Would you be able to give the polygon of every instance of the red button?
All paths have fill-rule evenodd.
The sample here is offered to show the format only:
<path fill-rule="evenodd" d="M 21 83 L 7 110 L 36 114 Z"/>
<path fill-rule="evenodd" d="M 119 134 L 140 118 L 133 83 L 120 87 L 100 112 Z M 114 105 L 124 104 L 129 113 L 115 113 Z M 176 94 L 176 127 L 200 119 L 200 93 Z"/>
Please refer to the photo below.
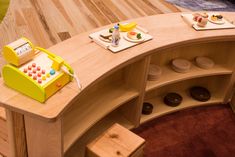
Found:
<path fill-rule="evenodd" d="M 40 80 L 39 78 L 38 83 L 41 84 L 42 82 L 41 78 Z"/>
<path fill-rule="evenodd" d="M 33 69 L 33 73 L 35 74 L 37 72 L 36 69 Z"/>
<path fill-rule="evenodd" d="M 31 71 L 30 73 L 29 71 L 28 76 L 30 76 L 31 78 L 32 74 Z"/>
<path fill-rule="evenodd" d="M 39 77 L 41 77 L 41 73 L 40 72 L 36 75 Z"/>
<path fill-rule="evenodd" d="M 39 65 L 37 68 L 37 71 L 40 71 L 41 69 L 41 67 Z"/>
<path fill-rule="evenodd" d="M 60 83 L 56 83 L 56 85 L 59 89 L 62 85 Z"/>
<path fill-rule="evenodd" d="M 37 80 L 37 76 L 35 74 L 33 77 L 34 80 Z"/>
<path fill-rule="evenodd" d="M 42 73 L 43 74 L 47 73 L 46 72 L 43 68 Z"/>
<path fill-rule="evenodd" d="M 30 64 L 28 67 L 28 70 L 31 70 L 32 68 L 32 66 Z"/>
<path fill-rule="evenodd" d="M 27 73 L 27 69 L 25 67 L 23 71 L 25 73 Z"/>
<path fill-rule="evenodd" d="M 36 67 L 36 63 L 32 63 L 32 67 Z"/>

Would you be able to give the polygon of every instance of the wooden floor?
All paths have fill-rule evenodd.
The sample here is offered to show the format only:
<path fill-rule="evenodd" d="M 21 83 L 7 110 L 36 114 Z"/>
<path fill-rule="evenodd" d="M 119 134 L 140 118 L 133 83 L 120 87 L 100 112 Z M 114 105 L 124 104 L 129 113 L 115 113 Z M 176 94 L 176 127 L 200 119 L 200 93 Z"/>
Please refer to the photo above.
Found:
<path fill-rule="evenodd" d="M 36 44 L 46 48 L 77 34 L 94 28 L 124 20 L 151 15 L 181 11 L 181 9 L 162 0 L 65 0 L 11 0 L 9 9 L 7 14 L 0 26 L 0 32 L 1 36 L 0 41 L 0 47 L 22 36 L 26 36 Z"/>
<path fill-rule="evenodd" d="M 186 9 L 180 8 L 168 3 L 163 0 L 11 0 L 8 11 L 4 19 L 0 25 L 0 51 L 1 51 L 2 46 L 24 36 L 28 38 L 35 44 L 42 47 L 47 48 L 53 45 L 69 38 L 77 34 L 108 24 L 130 19 L 158 14 L 186 11 Z M 4 109 L 0 108 L 0 118 L 5 119 Z M 0 71 L 3 64 L 6 64 L 0 54 Z M 8 153 L 4 153 L 5 156 Z"/>

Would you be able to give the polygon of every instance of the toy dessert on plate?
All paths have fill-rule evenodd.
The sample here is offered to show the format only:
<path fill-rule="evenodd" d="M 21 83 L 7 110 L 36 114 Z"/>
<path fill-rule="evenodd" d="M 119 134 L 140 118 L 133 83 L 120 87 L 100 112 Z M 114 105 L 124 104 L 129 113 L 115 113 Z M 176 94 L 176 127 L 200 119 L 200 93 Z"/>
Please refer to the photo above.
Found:
<path fill-rule="evenodd" d="M 135 42 L 143 42 L 145 39 L 144 33 L 136 31 L 137 30 L 133 30 L 131 31 L 130 31 L 125 34 L 124 35 L 124 39 L 128 40 L 126 41 Z"/>
<path fill-rule="evenodd" d="M 207 13 L 197 13 L 193 14 L 193 20 L 196 21 L 198 26 L 201 27 L 205 27 L 206 26 L 208 21 L 208 17 L 209 17 Z"/>
<path fill-rule="evenodd" d="M 225 22 L 225 21 L 222 15 L 220 14 L 215 14 L 211 15 L 208 19 L 209 21 L 215 24 L 224 24 Z"/>
<path fill-rule="evenodd" d="M 228 19 L 223 15 L 219 13 L 215 12 L 206 12 L 200 13 L 202 12 L 199 12 L 195 13 L 182 13 L 181 16 L 184 21 L 185 22 L 190 26 L 194 28 L 194 29 L 198 31 L 207 30 L 225 29 L 230 29 L 235 28 L 235 26 L 233 23 L 233 21 L 231 21 Z"/>

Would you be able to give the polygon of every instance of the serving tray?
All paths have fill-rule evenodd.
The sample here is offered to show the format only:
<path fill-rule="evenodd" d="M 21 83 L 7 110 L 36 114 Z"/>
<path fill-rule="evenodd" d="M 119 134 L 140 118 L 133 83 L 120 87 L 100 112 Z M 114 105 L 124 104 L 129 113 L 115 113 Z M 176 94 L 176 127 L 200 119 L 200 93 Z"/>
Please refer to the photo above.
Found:
<path fill-rule="evenodd" d="M 142 43 L 151 40 L 153 38 L 152 36 L 148 34 L 147 30 L 138 26 L 134 30 L 134 31 L 142 33 L 145 39 L 140 42 L 134 42 L 128 41 L 125 39 L 124 39 L 126 35 L 126 32 L 120 32 L 120 35 L 121 39 L 119 43 L 119 46 L 115 47 L 111 46 L 111 43 L 103 41 L 99 37 L 102 32 L 108 32 L 109 30 L 110 29 L 106 29 L 96 32 L 95 32 L 89 35 L 89 39 L 90 38 L 96 43 L 106 49 L 108 49 L 113 52 L 115 53 L 131 47 Z"/>
<path fill-rule="evenodd" d="M 185 22 L 195 29 L 195 30 L 199 31 L 206 30 L 224 29 L 230 29 L 235 28 L 235 25 L 233 24 L 225 18 L 223 18 L 224 22 L 224 24 L 219 24 L 213 23 L 208 20 L 208 22 L 206 26 L 204 27 L 200 27 L 198 26 L 196 21 L 193 20 L 193 15 L 190 13 L 186 13 L 188 14 L 183 13 L 182 15 L 181 13 L 181 16 Z M 209 18 L 214 14 L 216 13 L 207 13 L 209 16 Z"/>

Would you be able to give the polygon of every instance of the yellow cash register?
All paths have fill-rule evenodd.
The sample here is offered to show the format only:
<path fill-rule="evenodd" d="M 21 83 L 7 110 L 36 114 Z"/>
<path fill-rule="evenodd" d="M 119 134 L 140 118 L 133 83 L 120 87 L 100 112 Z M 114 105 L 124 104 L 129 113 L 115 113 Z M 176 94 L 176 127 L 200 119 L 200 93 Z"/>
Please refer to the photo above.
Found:
<path fill-rule="evenodd" d="M 72 80 L 73 76 L 73 71 L 70 65 L 65 62 L 61 57 L 57 56 L 49 51 L 39 47 L 35 47 L 27 38 L 22 38 L 18 40 L 3 47 L 3 55 L 5 59 L 9 64 L 5 65 L 2 70 L 2 74 L 5 84 L 10 87 L 38 101 L 43 102 Z"/>

